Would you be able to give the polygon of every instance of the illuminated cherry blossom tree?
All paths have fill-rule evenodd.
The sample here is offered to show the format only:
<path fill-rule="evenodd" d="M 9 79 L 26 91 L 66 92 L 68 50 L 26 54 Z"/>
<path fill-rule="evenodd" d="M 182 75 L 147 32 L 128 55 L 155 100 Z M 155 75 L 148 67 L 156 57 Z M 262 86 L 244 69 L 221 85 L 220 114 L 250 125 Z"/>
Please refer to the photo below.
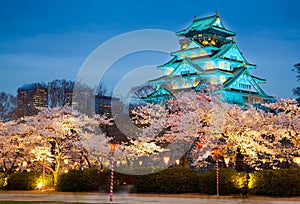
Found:
<path fill-rule="evenodd" d="M 1 134 L 2 137 L 6 138 L 2 151 L 3 159 L 9 161 L 11 168 L 18 165 L 18 168 L 29 168 L 29 163 L 32 168 L 37 167 L 33 164 L 39 164 L 39 168 L 42 166 L 53 174 L 55 183 L 58 175 L 63 169 L 83 167 L 90 167 L 96 164 L 96 158 L 100 163 L 103 157 L 107 157 L 109 153 L 108 145 L 109 139 L 100 130 L 99 125 L 109 125 L 111 121 L 102 116 L 96 116 L 92 118 L 75 111 L 69 107 L 58 107 L 53 109 L 41 108 L 39 113 L 34 116 L 28 116 L 6 125 Z"/>

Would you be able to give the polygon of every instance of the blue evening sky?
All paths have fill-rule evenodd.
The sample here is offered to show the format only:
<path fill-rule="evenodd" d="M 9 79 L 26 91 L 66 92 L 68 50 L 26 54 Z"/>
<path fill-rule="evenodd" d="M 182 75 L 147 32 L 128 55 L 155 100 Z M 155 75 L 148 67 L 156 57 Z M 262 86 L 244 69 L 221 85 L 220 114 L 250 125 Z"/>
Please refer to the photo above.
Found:
<path fill-rule="evenodd" d="M 186 28 L 192 21 L 194 14 L 199 18 L 214 15 L 217 9 L 222 21 L 226 28 L 237 32 L 236 41 L 240 49 L 248 61 L 258 65 L 257 69 L 252 72 L 256 76 L 267 79 L 267 84 L 262 87 L 268 94 L 280 97 L 293 97 L 291 89 L 299 85 L 296 81 L 295 73 L 291 70 L 295 64 L 300 62 L 300 20 L 299 15 L 300 1 L 296 0 L 283 1 L 279 0 L 266 1 L 260 0 L 243 1 L 239 0 L 193 0 L 185 1 L 153 0 L 149 1 L 143 0 L 86 1 L 80 0 L 1 0 L 0 12 L 0 90 L 16 95 L 17 88 L 28 83 L 44 81 L 48 82 L 54 79 L 67 79 L 74 80 L 82 64 L 92 51 L 102 43 L 119 34 L 140 29 L 161 29 L 175 32 Z M 151 63 L 159 65 L 169 60 L 168 56 L 155 56 L 151 59 L 138 57 L 138 62 L 132 62 L 132 67 L 129 60 L 120 61 L 116 69 L 105 78 L 104 85 L 110 88 L 112 81 L 116 81 L 133 67 Z M 134 59 L 133 55 L 129 58 Z"/>

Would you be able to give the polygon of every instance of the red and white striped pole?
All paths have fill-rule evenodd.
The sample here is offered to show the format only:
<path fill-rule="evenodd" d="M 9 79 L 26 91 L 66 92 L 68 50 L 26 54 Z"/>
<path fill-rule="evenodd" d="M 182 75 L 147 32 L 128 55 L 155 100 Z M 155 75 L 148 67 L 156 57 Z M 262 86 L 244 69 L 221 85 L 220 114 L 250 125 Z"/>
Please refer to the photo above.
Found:
<path fill-rule="evenodd" d="M 219 196 L 219 173 L 218 160 L 218 156 L 216 156 L 216 188 L 217 196 Z"/>
<path fill-rule="evenodd" d="M 110 198 L 109 200 L 111 204 L 113 201 L 113 192 L 114 176 L 114 153 L 116 149 L 118 144 L 114 143 L 110 143 L 110 147 L 111 155 L 112 156 L 111 159 L 111 172 L 110 187 Z"/>
<path fill-rule="evenodd" d="M 114 152 L 112 152 L 111 165 L 111 171 L 110 186 L 110 200 L 108 201 L 113 202 L 113 192 L 114 176 Z"/>
<path fill-rule="evenodd" d="M 216 191 L 217 196 L 219 196 L 219 170 L 218 161 L 218 157 L 220 154 L 220 149 L 217 147 L 216 147 L 213 152 L 215 157 L 216 157 L 216 189 L 217 193 Z"/>

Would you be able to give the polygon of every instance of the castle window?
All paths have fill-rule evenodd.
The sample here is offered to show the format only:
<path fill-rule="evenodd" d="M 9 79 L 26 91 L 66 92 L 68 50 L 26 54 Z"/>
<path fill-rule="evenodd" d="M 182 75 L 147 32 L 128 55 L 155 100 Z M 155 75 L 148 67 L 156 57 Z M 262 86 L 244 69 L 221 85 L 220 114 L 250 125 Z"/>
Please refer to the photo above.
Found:
<path fill-rule="evenodd" d="M 230 59 L 235 60 L 237 60 L 237 56 L 231 55 L 230 54 Z"/>
<path fill-rule="evenodd" d="M 186 75 L 190 74 L 190 70 L 183 70 L 185 71 L 181 71 L 181 75 Z"/>
<path fill-rule="evenodd" d="M 226 63 L 226 69 L 229 70 L 230 70 L 230 64 L 228 63 Z"/>
<path fill-rule="evenodd" d="M 206 65 L 207 69 L 214 69 L 215 67 L 214 63 L 212 62 L 207 62 Z"/>
<path fill-rule="evenodd" d="M 205 51 L 201 51 L 199 55 L 202 56 L 206 56 L 206 52 Z"/>
<path fill-rule="evenodd" d="M 216 78 L 212 78 L 211 80 L 211 84 L 217 84 L 217 79 Z"/>
<path fill-rule="evenodd" d="M 226 77 L 224 76 L 220 76 L 220 80 L 221 82 L 225 82 L 226 81 Z"/>
<path fill-rule="evenodd" d="M 196 53 L 192 53 L 190 57 L 193 58 L 197 56 Z"/>
<path fill-rule="evenodd" d="M 168 68 L 170 69 L 167 69 L 166 74 L 168 75 L 172 73 L 173 69 L 172 68 Z"/>
<path fill-rule="evenodd" d="M 224 62 L 219 62 L 219 67 L 220 69 L 224 69 L 225 65 L 224 67 Z"/>
<path fill-rule="evenodd" d="M 239 88 L 244 89 L 249 89 L 250 90 L 251 89 L 251 85 L 240 83 L 239 84 Z"/>

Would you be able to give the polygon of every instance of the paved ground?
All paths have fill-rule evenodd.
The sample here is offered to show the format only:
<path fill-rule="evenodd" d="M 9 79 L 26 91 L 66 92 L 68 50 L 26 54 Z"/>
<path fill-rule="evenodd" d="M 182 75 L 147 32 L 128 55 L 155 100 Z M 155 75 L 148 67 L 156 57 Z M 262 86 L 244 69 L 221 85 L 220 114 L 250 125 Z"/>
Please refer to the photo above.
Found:
<path fill-rule="evenodd" d="M 156 204 L 160 203 L 165 204 L 228 204 L 300 204 L 300 197 L 288 198 L 252 197 L 244 198 L 229 196 L 208 196 L 192 194 L 176 195 L 168 195 L 146 194 L 114 194 L 114 203 L 138 204 L 139 203 Z M 27 191 L 0 191 L 0 201 L 44 201 L 67 202 L 75 202 L 92 203 L 96 203 L 101 204 L 108 203 L 109 195 L 101 193 L 71 193 L 49 192 Z"/>

